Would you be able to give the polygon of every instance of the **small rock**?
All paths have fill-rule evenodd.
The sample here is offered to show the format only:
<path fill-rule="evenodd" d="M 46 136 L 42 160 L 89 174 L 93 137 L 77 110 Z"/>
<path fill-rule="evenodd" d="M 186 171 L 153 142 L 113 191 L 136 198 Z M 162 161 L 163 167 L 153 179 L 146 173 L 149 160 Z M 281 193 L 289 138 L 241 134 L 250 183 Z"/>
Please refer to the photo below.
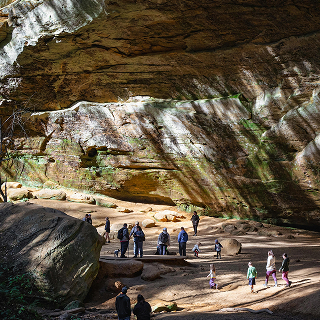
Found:
<path fill-rule="evenodd" d="M 4 182 L 1 186 L 1 188 L 4 192 L 5 188 L 5 185 L 7 189 L 11 188 L 14 189 L 18 188 L 22 188 L 22 184 L 18 182 Z"/>
<path fill-rule="evenodd" d="M 294 239 L 295 238 L 294 235 L 290 234 L 286 236 L 286 239 Z"/>
<path fill-rule="evenodd" d="M 133 210 L 125 208 L 120 208 L 118 211 L 118 212 L 129 213 L 133 212 Z"/>
<path fill-rule="evenodd" d="M 97 205 L 102 207 L 111 208 L 115 208 L 119 207 L 115 204 L 103 198 L 95 197 L 96 206 Z"/>
<path fill-rule="evenodd" d="M 67 320 L 71 319 L 71 313 L 70 315 L 67 311 L 65 314 L 64 312 L 61 316 L 60 314 L 59 320 Z"/>
<path fill-rule="evenodd" d="M 142 221 L 142 226 L 146 228 L 150 228 L 155 226 L 155 221 L 151 219 L 146 219 Z"/>

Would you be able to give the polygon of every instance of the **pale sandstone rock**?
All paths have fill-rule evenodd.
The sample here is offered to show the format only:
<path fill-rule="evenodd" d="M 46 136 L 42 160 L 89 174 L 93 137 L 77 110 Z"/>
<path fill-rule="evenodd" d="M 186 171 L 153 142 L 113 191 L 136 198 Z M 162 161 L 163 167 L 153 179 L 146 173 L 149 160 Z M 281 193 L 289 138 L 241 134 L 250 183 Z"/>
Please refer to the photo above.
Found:
<path fill-rule="evenodd" d="M 11 188 L 7 190 L 7 194 L 8 200 L 16 201 L 24 199 L 28 199 L 32 197 L 32 196 L 31 192 L 27 189 L 26 188 L 22 188 L 12 189 Z"/>
<path fill-rule="evenodd" d="M 126 213 L 130 213 L 134 211 L 133 210 L 126 208 L 120 208 L 119 207 L 118 212 Z"/>
<path fill-rule="evenodd" d="M 143 271 L 140 278 L 146 281 L 152 281 L 157 279 L 160 278 L 161 275 L 164 274 L 175 271 L 175 269 L 169 266 L 167 266 L 163 264 L 157 264 L 153 263 L 151 264 L 147 263 L 149 264 L 144 264 Z"/>
<path fill-rule="evenodd" d="M 83 203 L 92 204 L 96 203 L 95 202 L 94 198 L 90 195 L 85 194 L 81 193 L 74 193 L 67 197 L 68 202 L 69 201 Z"/>
<path fill-rule="evenodd" d="M 150 228 L 155 226 L 155 221 L 151 219 L 146 219 L 142 221 L 142 226 L 146 228 Z"/>
<path fill-rule="evenodd" d="M 99 197 L 94 197 L 96 204 L 96 205 L 109 208 L 117 208 L 117 205 L 113 203 L 106 199 Z"/>
<path fill-rule="evenodd" d="M 4 182 L 3 184 L 2 182 L 1 188 L 4 192 L 5 187 L 5 185 L 7 189 L 11 188 L 13 189 L 18 188 L 22 188 L 22 184 L 18 182 Z"/>
<path fill-rule="evenodd" d="M 184 216 L 174 211 L 166 210 L 158 212 L 154 215 L 154 218 L 158 221 L 166 222 L 170 221 L 175 222 L 182 218 L 184 218 Z"/>
<path fill-rule="evenodd" d="M 139 261 L 135 260 L 121 260 L 120 258 L 116 260 L 100 260 L 100 264 L 99 277 L 101 277 L 106 276 L 110 278 L 115 277 L 134 277 L 142 273 L 143 267 L 143 263 Z"/>
<path fill-rule="evenodd" d="M 242 244 L 235 239 L 225 239 L 220 242 L 223 247 L 222 250 L 222 254 L 231 255 L 235 255 L 241 252 Z"/>
<path fill-rule="evenodd" d="M 60 200 L 66 200 L 66 193 L 62 190 L 44 189 L 41 190 L 36 192 L 33 192 L 33 196 L 39 199 L 43 199 Z"/>
<path fill-rule="evenodd" d="M 21 203 L 17 204 L 3 203 L 0 207 L 1 218 L 0 223 L 0 240 L 2 248 L 0 252 L 0 261 L 14 267 L 16 274 L 30 272 L 32 282 L 39 290 L 39 295 L 48 301 L 56 303 L 63 308 L 70 302 L 76 300 L 82 301 L 87 294 L 93 280 L 98 272 L 100 251 L 103 240 L 91 225 L 80 220 L 69 216 L 62 212 L 54 209 L 44 207 L 29 203 Z"/>

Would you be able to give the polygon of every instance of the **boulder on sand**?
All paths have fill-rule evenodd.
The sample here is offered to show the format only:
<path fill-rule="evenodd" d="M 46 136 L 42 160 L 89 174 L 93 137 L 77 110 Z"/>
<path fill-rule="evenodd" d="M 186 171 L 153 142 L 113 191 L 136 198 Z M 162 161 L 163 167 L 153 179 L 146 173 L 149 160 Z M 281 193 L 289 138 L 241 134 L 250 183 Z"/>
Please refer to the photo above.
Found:
<path fill-rule="evenodd" d="M 142 221 L 142 226 L 146 228 L 154 227 L 155 225 L 155 221 L 151 219 L 146 219 Z"/>
<path fill-rule="evenodd" d="M 69 201 L 81 203 L 93 204 L 95 203 L 95 199 L 91 196 L 87 194 L 79 193 L 76 192 L 67 197 L 68 202 Z"/>
<path fill-rule="evenodd" d="M 134 277 L 140 274 L 141 274 L 143 268 L 143 264 L 141 261 L 133 260 L 123 260 L 119 258 L 119 260 L 100 260 L 100 264 L 99 277 L 100 279 L 106 276 L 109 278 L 120 277 Z"/>
<path fill-rule="evenodd" d="M 14 201 L 18 201 L 24 199 L 28 199 L 32 197 L 32 195 L 28 189 L 24 188 L 10 188 L 7 190 L 7 194 L 8 200 Z"/>
<path fill-rule="evenodd" d="M 33 195 L 35 198 L 42 199 L 61 200 L 65 200 L 66 198 L 66 193 L 62 190 L 47 189 L 43 189 L 33 193 Z"/>
<path fill-rule="evenodd" d="M 225 239 L 220 242 L 223 247 L 222 252 L 222 254 L 231 255 L 235 255 L 240 253 L 241 252 L 242 244 L 235 239 Z"/>
<path fill-rule="evenodd" d="M 2 182 L 1 188 L 4 192 L 5 189 L 5 185 L 7 189 L 11 188 L 14 189 L 18 188 L 22 188 L 22 184 L 18 182 L 4 182 L 3 184 Z"/>
<path fill-rule="evenodd" d="M 167 210 L 162 210 L 164 211 L 157 212 L 154 216 L 154 218 L 158 221 L 164 222 L 168 222 L 170 221 L 175 222 L 179 220 L 180 218 L 184 218 L 184 216 L 180 214 L 175 211 Z"/>
<path fill-rule="evenodd" d="M 100 250 L 104 241 L 98 234 L 93 226 L 78 219 L 71 217 L 60 211 L 26 202 L 17 204 L 7 203 L 0 204 L 0 213 L 1 217 L 0 224 L 0 260 L 10 268 L 14 268 L 16 274 L 29 274 L 32 282 L 38 290 L 38 296 L 63 308 L 72 301 L 77 300 L 81 301 L 85 298 L 92 282 L 98 273 Z"/>
<path fill-rule="evenodd" d="M 155 263 L 153 264 L 144 264 L 143 269 L 143 271 L 140 278 L 146 281 L 152 281 L 157 279 L 160 278 L 161 275 L 164 274 L 175 271 L 175 269 L 169 266 L 164 265 L 164 264 Z"/>

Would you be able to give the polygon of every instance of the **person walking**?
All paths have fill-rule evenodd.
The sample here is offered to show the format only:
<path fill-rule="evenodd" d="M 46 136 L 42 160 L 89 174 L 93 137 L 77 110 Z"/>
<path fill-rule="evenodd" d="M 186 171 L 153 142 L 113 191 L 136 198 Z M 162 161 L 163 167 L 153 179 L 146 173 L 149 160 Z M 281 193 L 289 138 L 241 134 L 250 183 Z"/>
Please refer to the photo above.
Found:
<path fill-rule="evenodd" d="M 218 259 L 219 257 L 221 260 L 221 248 L 223 248 L 223 247 L 219 242 L 217 238 L 215 241 L 215 250 L 217 254 L 216 258 Z"/>
<path fill-rule="evenodd" d="M 163 231 L 159 234 L 158 241 L 158 245 L 160 249 L 160 255 L 165 255 L 166 253 L 167 247 L 170 246 L 170 236 L 167 231 L 167 228 L 163 228 Z"/>
<path fill-rule="evenodd" d="M 118 239 L 120 240 L 121 248 L 121 254 L 120 258 L 126 258 L 125 254 L 128 248 L 129 242 L 129 234 L 128 230 L 127 225 L 125 222 L 123 226 L 118 232 Z"/>
<path fill-rule="evenodd" d="M 273 278 L 275 283 L 274 287 L 277 287 L 276 269 L 275 264 L 275 257 L 272 250 L 268 251 L 268 256 L 266 268 L 266 277 L 264 287 L 267 287 L 268 281 L 271 274 Z"/>
<path fill-rule="evenodd" d="M 291 285 L 291 280 L 290 282 L 288 278 L 289 266 L 290 260 L 285 252 L 282 256 L 283 260 L 284 259 L 281 266 L 279 270 L 279 272 L 282 272 L 282 278 L 286 283 L 286 287 L 290 287 Z"/>
<path fill-rule="evenodd" d="M 105 220 L 106 220 L 105 229 L 106 233 L 105 234 L 106 242 L 109 243 L 110 243 L 110 235 L 109 237 L 110 231 L 110 221 L 108 217 L 106 217 Z"/>
<path fill-rule="evenodd" d="M 257 272 L 255 267 L 252 266 L 252 262 L 251 261 L 248 263 L 247 278 L 249 280 L 249 284 L 251 288 L 251 293 L 253 293 L 254 292 L 253 287 L 255 284 L 255 280 L 257 276 Z"/>
<path fill-rule="evenodd" d="M 192 251 L 194 252 L 194 256 L 198 257 L 198 256 L 200 252 L 200 248 L 199 248 L 201 244 L 200 242 L 197 242 L 193 248 Z"/>
<path fill-rule="evenodd" d="M 138 231 L 139 223 L 140 222 L 136 221 L 134 226 L 131 231 L 129 237 L 132 238 L 130 237 L 134 236 L 135 232 Z M 134 257 L 137 257 L 138 253 L 138 241 L 135 241 L 135 237 L 134 240 L 134 244 L 133 249 Z"/>
<path fill-rule="evenodd" d="M 137 320 L 149 320 L 151 319 L 150 314 L 152 310 L 150 305 L 149 303 L 145 301 L 144 297 L 140 294 L 138 294 L 137 299 L 137 304 L 134 306 L 133 313 L 137 318 Z"/>
<path fill-rule="evenodd" d="M 196 211 L 194 211 L 193 216 L 192 215 L 191 219 L 193 226 L 194 232 L 194 236 L 197 236 L 197 230 L 200 219 Z"/>
<path fill-rule="evenodd" d="M 143 241 L 145 241 L 145 235 L 140 226 L 139 227 L 138 225 L 137 230 L 133 235 L 134 239 L 134 245 L 135 251 L 134 249 L 135 255 L 134 253 L 134 258 L 136 258 L 138 254 L 140 254 L 140 258 L 144 257 L 143 256 Z"/>
<path fill-rule="evenodd" d="M 210 264 L 210 272 L 207 277 L 210 277 L 209 283 L 210 287 L 210 289 L 214 289 L 214 288 L 218 289 L 218 284 L 215 283 L 216 277 L 216 270 L 214 264 Z"/>
<path fill-rule="evenodd" d="M 130 320 L 131 314 L 131 309 L 130 298 L 126 295 L 127 291 L 127 287 L 123 287 L 120 294 L 116 297 L 116 301 L 115 304 L 119 320 Z"/>
<path fill-rule="evenodd" d="M 179 234 L 178 235 L 179 251 L 179 255 L 182 256 L 186 256 L 186 244 L 188 240 L 188 235 L 184 229 L 184 227 L 181 227 L 181 230 Z"/>

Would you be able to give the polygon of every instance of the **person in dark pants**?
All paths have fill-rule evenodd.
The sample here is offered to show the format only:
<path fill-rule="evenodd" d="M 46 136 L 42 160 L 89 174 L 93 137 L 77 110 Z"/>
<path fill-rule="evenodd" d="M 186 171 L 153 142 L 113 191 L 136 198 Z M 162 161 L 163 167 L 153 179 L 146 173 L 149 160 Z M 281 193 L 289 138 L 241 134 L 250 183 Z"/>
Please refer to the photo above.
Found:
<path fill-rule="evenodd" d="M 198 216 L 196 211 L 194 211 L 193 216 L 192 215 L 191 220 L 193 225 L 194 231 L 194 236 L 197 236 L 197 228 L 200 220 L 199 216 Z"/>
<path fill-rule="evenodd" d="M 167 247 L 170 246 L 170 236 L 167 231 L 167 228 L 163 228 L 163 230 L 160 234 L 158 238 L 158 245 L 160 249 L 160 255 L 165 255 L 166 253 Z"/>
<path fill-rule="evenodd" d="M 129 242 L 129 233 L 126 222 L 125 222 L 122 229 L 122 236 L 120 240 L 121 248 L 121 254 L 120 258 L 126 258 L 125 254 L 128 248 Z"/>
<path fill-rule="evenodd" d="M 123 287 L 121 293 L 116 298 L 116 300 L 115 304 L 119 320 L 130 320 L 131 313 L 131 309 L 130 298 L 126 295 L 127 291 L 127 287 Z"/>
<path fill-rule="evenodd" d="M 110 243 L 110 236 L 109 238 L 110 230 L 110 221 L 108 217 L 107 216 L 105 220 L 106 220 L 105 228 L 106 234 L 105 233 L 106 242 L 109 243 Z"/>
<path fill-rule="evenodd" d="M 91 214 L 88 214 L 87 222 L 91 224 L 92 226 L 92 221 Z"/>
<path fill-rule="evenodd" d="M 143 241 L 145 241 L 145 236 L 144 232 L 143 232 L 141 227 L 138 224 L 137 229 L 137 231 L 133 233 L 134 239 L 134 247 L 136 248 L 134 252 L 134 258 L 135 258 L 140 254 L 141 259 L 143 255 Z"/>
<path fill-rule="evenodd" d="M 149 303 L 145 301 L 144 297 L 140 294 L 138 294 L 137 299 L 137 303 L 134 308 L 133 310 L 133 314 L 136 315 L 137 319 L 138 320 L 150 320 L 150 317 L 151 307 Z"/>
<path fill-rule="evenodd" d="M 181 227 L 181 230 L 178 236 L 179 250 L 180 257 L 181 256 L 186 256 L 186 244 L 188 240 L 188 235 L 184 229 L 184 227 Z"/>

